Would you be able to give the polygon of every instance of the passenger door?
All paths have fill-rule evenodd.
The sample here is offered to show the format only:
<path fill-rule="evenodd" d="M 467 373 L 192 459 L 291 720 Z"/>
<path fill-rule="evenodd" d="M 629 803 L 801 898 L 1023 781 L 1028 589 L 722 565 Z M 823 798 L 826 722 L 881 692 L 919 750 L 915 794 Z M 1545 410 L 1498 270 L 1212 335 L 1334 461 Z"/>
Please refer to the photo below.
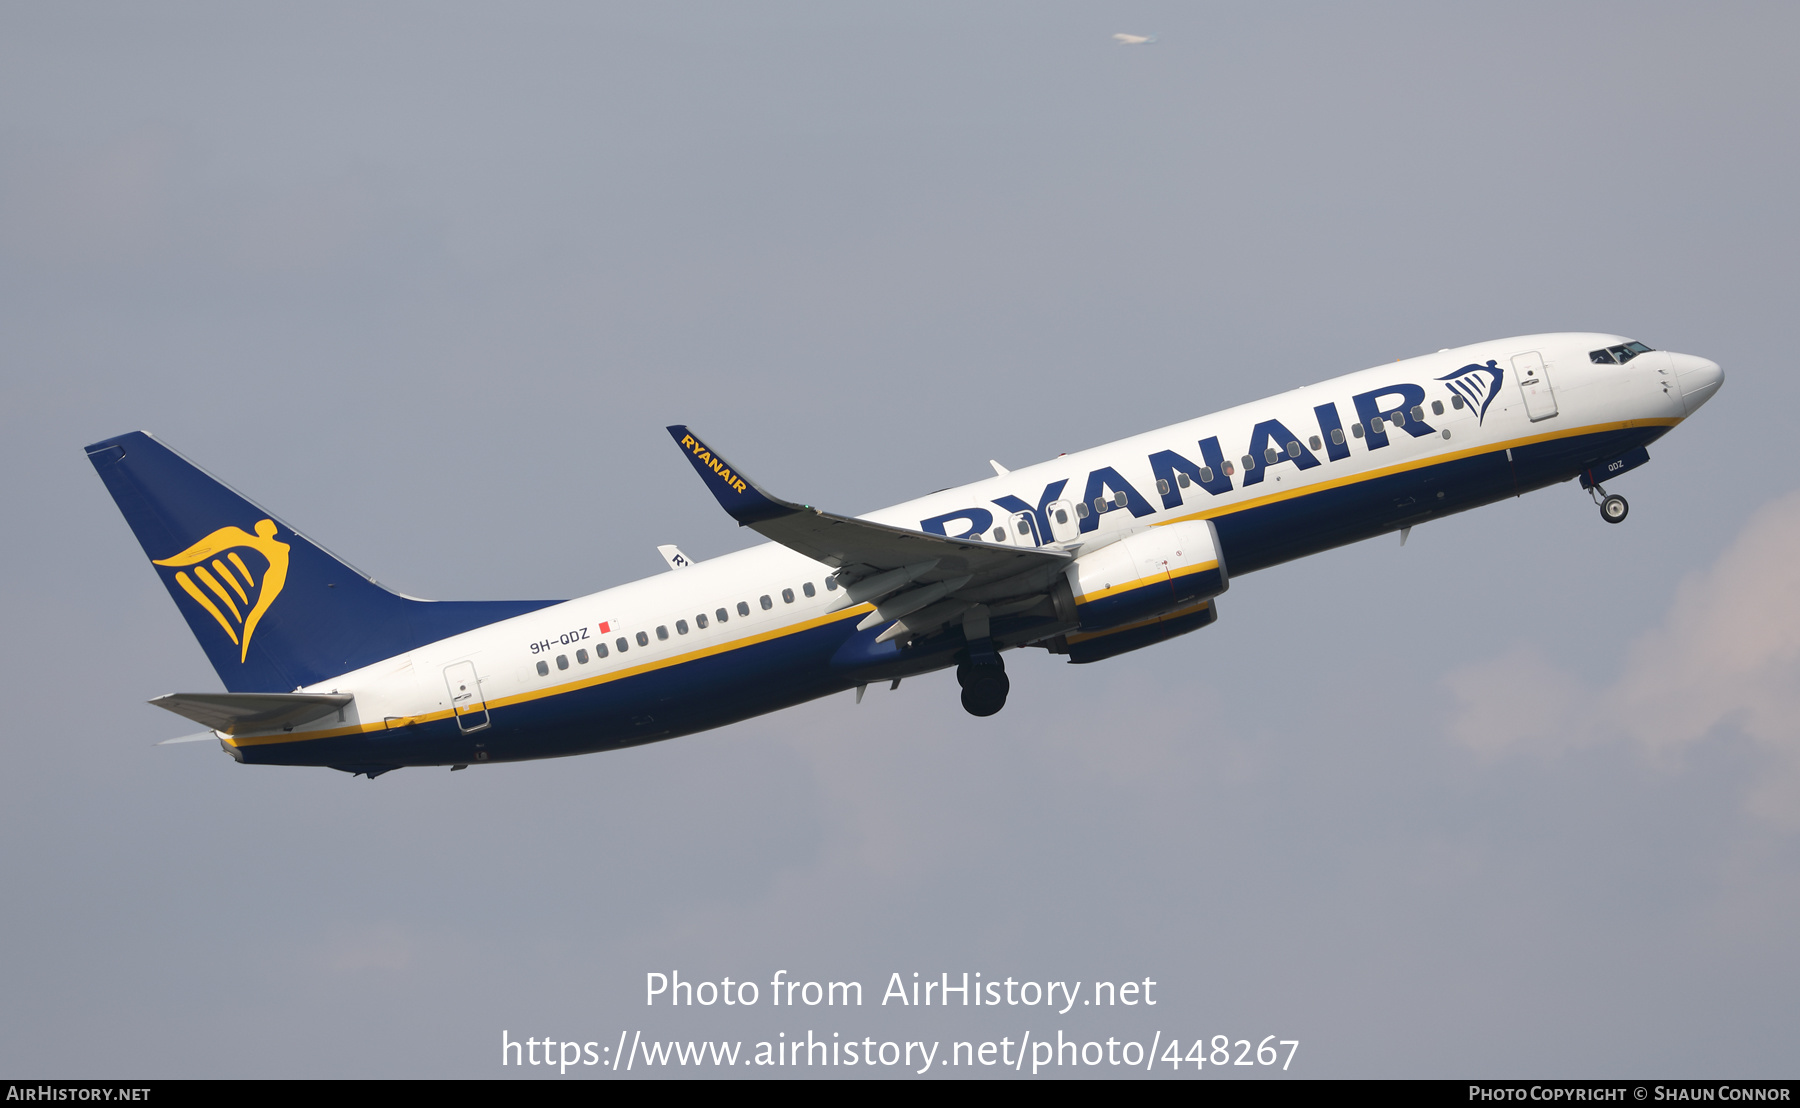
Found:
<path fill-rule="evenodd" d="M 1023 547 L 1037 547 L 1039 541 L 1034 513 L 1027 511 L 1013 514 L 1010 519 L 1008 529 L 1008 542 L 1012 545 Z"/>
<path fill-rule="evenodd" d="M 453 712 L 459 729 L 466 734 L 484 729 L 491 724 L 474 662 L 466 660 L 447 666 L 444 672 Z"/>
<path fill-rule="evenodd" d="M 1536 350 L 1514 356 L 1511 360 L 1516 381 L 1523 395 L 1525 408 L 1530 422 L 1536 422 L 1556 416 L 1558 412 L 1555 396 L 1541 355 Z"/>

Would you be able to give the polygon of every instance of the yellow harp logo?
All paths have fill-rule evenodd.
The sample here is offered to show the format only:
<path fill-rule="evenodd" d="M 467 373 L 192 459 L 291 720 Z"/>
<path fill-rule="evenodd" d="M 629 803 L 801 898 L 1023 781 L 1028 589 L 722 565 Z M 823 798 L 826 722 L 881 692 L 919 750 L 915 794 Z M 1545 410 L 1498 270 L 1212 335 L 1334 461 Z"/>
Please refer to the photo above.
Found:
<path fill-rule="evenodd" d="M 235 526 L 220 528 L 177 555 L 153 562 L 158 566 L 183 567 L 176 575 L 177 584 L 197 603 L 212 616 L 240 648 L 240 663 L 247 659 L 248 646 L 258 622 L 282 590 L 287 573 L 290 545 L 275 540 L 277 526 L 270 518 L 256 522 L 254 536 Z M 262 563 L 260 585 L 240 551 L 253 552 Z M 193 568 L 192 578 L 185 569 Z"/>

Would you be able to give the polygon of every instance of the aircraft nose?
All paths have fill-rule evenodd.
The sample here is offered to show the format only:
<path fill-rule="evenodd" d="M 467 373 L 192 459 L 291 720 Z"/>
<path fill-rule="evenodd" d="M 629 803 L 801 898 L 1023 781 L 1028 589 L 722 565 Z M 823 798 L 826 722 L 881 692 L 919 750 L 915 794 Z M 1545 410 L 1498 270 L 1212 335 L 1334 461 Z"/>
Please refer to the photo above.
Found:
<path fill-rule="evenodd" d="M 1686 413 L 1691 415 L 1717 392 L 1722 384 L 1724 376 L 1722 369 L 1718 363 L 1696 356 L 1671 352 L 1671 363 L 1676 375 Z"/>

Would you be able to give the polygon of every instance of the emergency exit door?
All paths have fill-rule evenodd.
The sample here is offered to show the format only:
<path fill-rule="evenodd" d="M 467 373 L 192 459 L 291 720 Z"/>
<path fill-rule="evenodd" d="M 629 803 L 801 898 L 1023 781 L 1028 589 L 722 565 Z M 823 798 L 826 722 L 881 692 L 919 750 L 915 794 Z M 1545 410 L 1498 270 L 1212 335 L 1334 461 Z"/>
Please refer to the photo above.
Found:
<path fill-rule="evenodd" d="M 448 666 L 444 671 L 454 717 L 460 730 L 466 734 L 484 729 L 491 724 L 474 663 L 470 661 L 461 661 Z"/>
<path fill-rule="evenodd" d="M 1028 547 L 1035 547 L 1039 545 L 1039 538 L 1037 525 L 1033 512 L 1028 511 L 1012 514 L 1008 524 L 1008 540 L 1013 546 Z"/>
<path fill-rule="evenodd" d="M 1525 408 L 1530 421 L 1535 422 L 1556 416 L 1558 412 L 1555 396 L 1541 355 L 1534 351 L 1514 356 L 1511 360 L 1516 381 L 1523 395 Z"/>

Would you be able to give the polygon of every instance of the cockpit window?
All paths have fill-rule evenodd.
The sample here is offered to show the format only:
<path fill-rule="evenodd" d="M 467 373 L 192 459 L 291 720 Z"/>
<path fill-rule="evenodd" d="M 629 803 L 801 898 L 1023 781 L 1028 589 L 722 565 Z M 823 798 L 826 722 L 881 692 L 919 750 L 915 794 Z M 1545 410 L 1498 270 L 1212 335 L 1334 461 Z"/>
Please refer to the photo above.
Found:
<path fill-rule="evenodd" d="M 1633 341 L 1624 344 L 1590 352 L 1590 360 L 1596 364 L 1625 364 L 1640 354 L 1650 352 L 1654 349 L 1641 342 Z"/>

